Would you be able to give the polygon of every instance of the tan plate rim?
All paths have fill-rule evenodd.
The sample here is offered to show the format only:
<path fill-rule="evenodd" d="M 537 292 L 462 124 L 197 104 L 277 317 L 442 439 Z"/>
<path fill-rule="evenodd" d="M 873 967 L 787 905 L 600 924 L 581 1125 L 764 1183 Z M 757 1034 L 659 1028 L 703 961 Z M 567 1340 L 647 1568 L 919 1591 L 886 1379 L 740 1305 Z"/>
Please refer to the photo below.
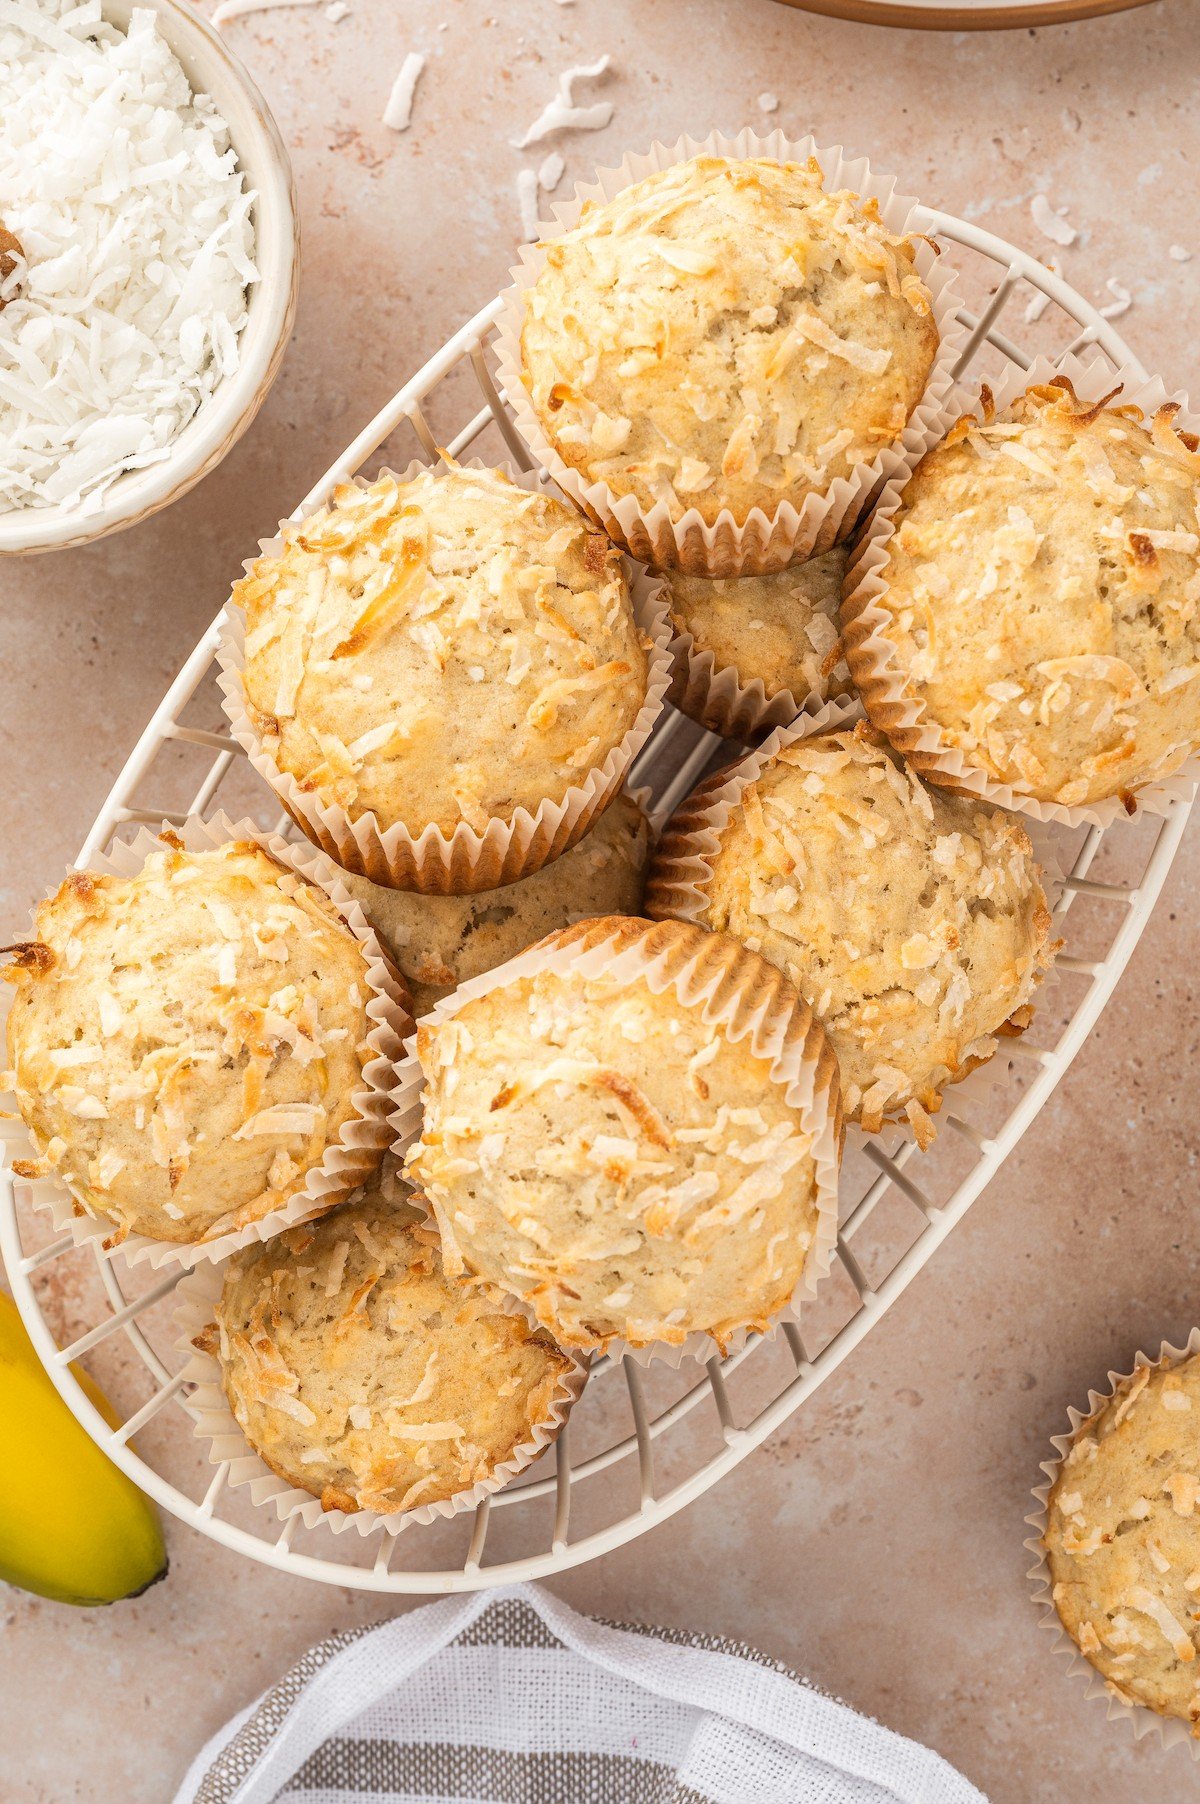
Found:
<path fill-rule="evenodd" d="M 1030 0 L 1029 4 L 1003 3 L 985 7 L 941 6 L 903 0 L 780 0 L 780 3 L 815 14 L 863 24 L 944 31 L 1012 29 L 1073 22 L 1129 10 L 1153 3 L 1153 0 Z"/>

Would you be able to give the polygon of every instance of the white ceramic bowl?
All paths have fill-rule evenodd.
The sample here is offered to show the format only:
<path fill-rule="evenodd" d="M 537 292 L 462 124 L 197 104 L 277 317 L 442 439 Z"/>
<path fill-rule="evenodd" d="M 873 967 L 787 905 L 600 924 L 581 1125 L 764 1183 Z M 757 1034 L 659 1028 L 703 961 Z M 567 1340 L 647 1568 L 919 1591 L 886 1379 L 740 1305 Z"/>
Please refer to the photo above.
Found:
<path fill-rule="evenodd" d="M 171 446 L 169 455 L 160 462 L 116 477 L 93 512 L 60 505 L 0 512 L 0 554 L 27 553 L 79 545 L 134 524 L 183 495 L 222 459 L 253 419 L 278 371 L 294 318 L 299 264 L 297 212 L 289 157 L 266 102 L 242 65 L 204 19 L 183 0 L 104 0 L 104 17 L 124 30 L 136 5 L 153 9 L 161 32 L 182 65 L 193 91 L 210 94 L 229 128 L 231 141 L 248 184 L 258 194 L 253 213 L 256 237 L 254 256 L 261 280 L 249 290 L 248 318 L 239 339 L 240 363 L 237 372 L 220 383 Z"/>

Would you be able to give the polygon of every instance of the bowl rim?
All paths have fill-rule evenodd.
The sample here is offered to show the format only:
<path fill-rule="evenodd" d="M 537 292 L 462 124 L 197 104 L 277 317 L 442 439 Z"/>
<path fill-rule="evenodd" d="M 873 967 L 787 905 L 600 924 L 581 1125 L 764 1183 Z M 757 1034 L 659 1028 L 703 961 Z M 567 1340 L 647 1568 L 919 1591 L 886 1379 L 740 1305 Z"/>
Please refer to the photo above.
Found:
<path fill-rule="evenodd" d="M 83 512 L 77 503 L 0 511 L 0 556 L 54 550 L 84 544 L 135 524 L 179 498 L 220 462 L 254 418 L 278 372 L 294 320 L 299 272 L 299 223 L 293 174 L 287 150 L 267 102 L 245 66 L 211 24 L 186 0 L 102 0 L 102 14 L 124 30 L 134 9 L 154 11 L 163 38 L 180 61 L 194 93 L 208 93 L 229 127 L 230 139 L 247 182 L 257 193 L 252 213 L 255 232 L 254 256 L 261 280 L 250 288 L 247 322 L 239 336 L 240 368 L 220 383 L 180 433 L 163 460 L 116 477 L 93 512 Z M 197 58 L 204 58 L 203 77 L 194 72 Z M 229 107 L 233 95 L 240 95 L 243 107 Z M 236 125 L 229 119 L 231 109 L 242 115 Z"/>

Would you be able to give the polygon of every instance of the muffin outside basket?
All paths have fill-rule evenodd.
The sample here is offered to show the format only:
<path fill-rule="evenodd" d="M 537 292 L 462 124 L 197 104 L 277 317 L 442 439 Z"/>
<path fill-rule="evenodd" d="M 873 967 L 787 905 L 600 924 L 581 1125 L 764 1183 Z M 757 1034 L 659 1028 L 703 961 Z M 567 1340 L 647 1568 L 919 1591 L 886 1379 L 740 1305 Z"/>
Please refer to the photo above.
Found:
<path fill-rule="evenodd" d="M 1173 1366 L 1200 1353 L 1200 1327 L 1193 1327 L 1182 1347 L 1163 1341 L 1155 1358 L 1139 1350 L 1128 1373 L 1109 1372 L 1107 1391 L 1089 1390 L 1086 1409 L 1068 1408 L 1069 1430 L 1051 1437 L 1056 1456 L 1040 1463 L 1045 1479 L 1032 1490 L 1036 1509 L 1024 1518 L 1034 1532 L 1022 1543 L 1036 1560 L 1027 1575 L 1031 1583 L 1033 1601 L 1039 1612 L 1039 1627 L 1054 1636 L 1053 1652 L 1068 1659 L 1068 1674 L 1085 1682 L 1084 1697 L 1107 1700 L 1107 1719 L 1125 1721 L 1136 1740 L 1157 1732 L 1164 1747 L 1186 1745 L 1194 1761 L 1200 1761 L 1200 1741 L 1180 1718 L 1166 1716 L 1122 1698 L 1085 1658 L 1060 1622 L 1051 1594 L 1052 1582 L 1043 1540 L 1048 1524 L 1049 1495 L 1081 1425 L 1112 1401 L 1119 1387 L 1133 1379 L 1140 1369 L 1157 1366 Z"/>

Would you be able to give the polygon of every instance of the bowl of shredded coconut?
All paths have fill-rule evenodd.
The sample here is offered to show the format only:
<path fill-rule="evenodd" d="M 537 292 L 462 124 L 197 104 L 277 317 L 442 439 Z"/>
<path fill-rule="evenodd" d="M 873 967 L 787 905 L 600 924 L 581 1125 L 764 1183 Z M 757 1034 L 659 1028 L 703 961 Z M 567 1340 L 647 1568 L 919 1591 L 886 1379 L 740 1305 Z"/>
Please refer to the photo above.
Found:
<path fill-rule="evenodd" d="M 294 313 L 298 267 L 296 214 L 289 161 L 273 119 L 249 76 L 199 14 L 180 0 L 0 0 L 0 554 L 77 545 L 134 523 L 178 497 L 215 466 L 253 419 L 279 367 Z"/>

